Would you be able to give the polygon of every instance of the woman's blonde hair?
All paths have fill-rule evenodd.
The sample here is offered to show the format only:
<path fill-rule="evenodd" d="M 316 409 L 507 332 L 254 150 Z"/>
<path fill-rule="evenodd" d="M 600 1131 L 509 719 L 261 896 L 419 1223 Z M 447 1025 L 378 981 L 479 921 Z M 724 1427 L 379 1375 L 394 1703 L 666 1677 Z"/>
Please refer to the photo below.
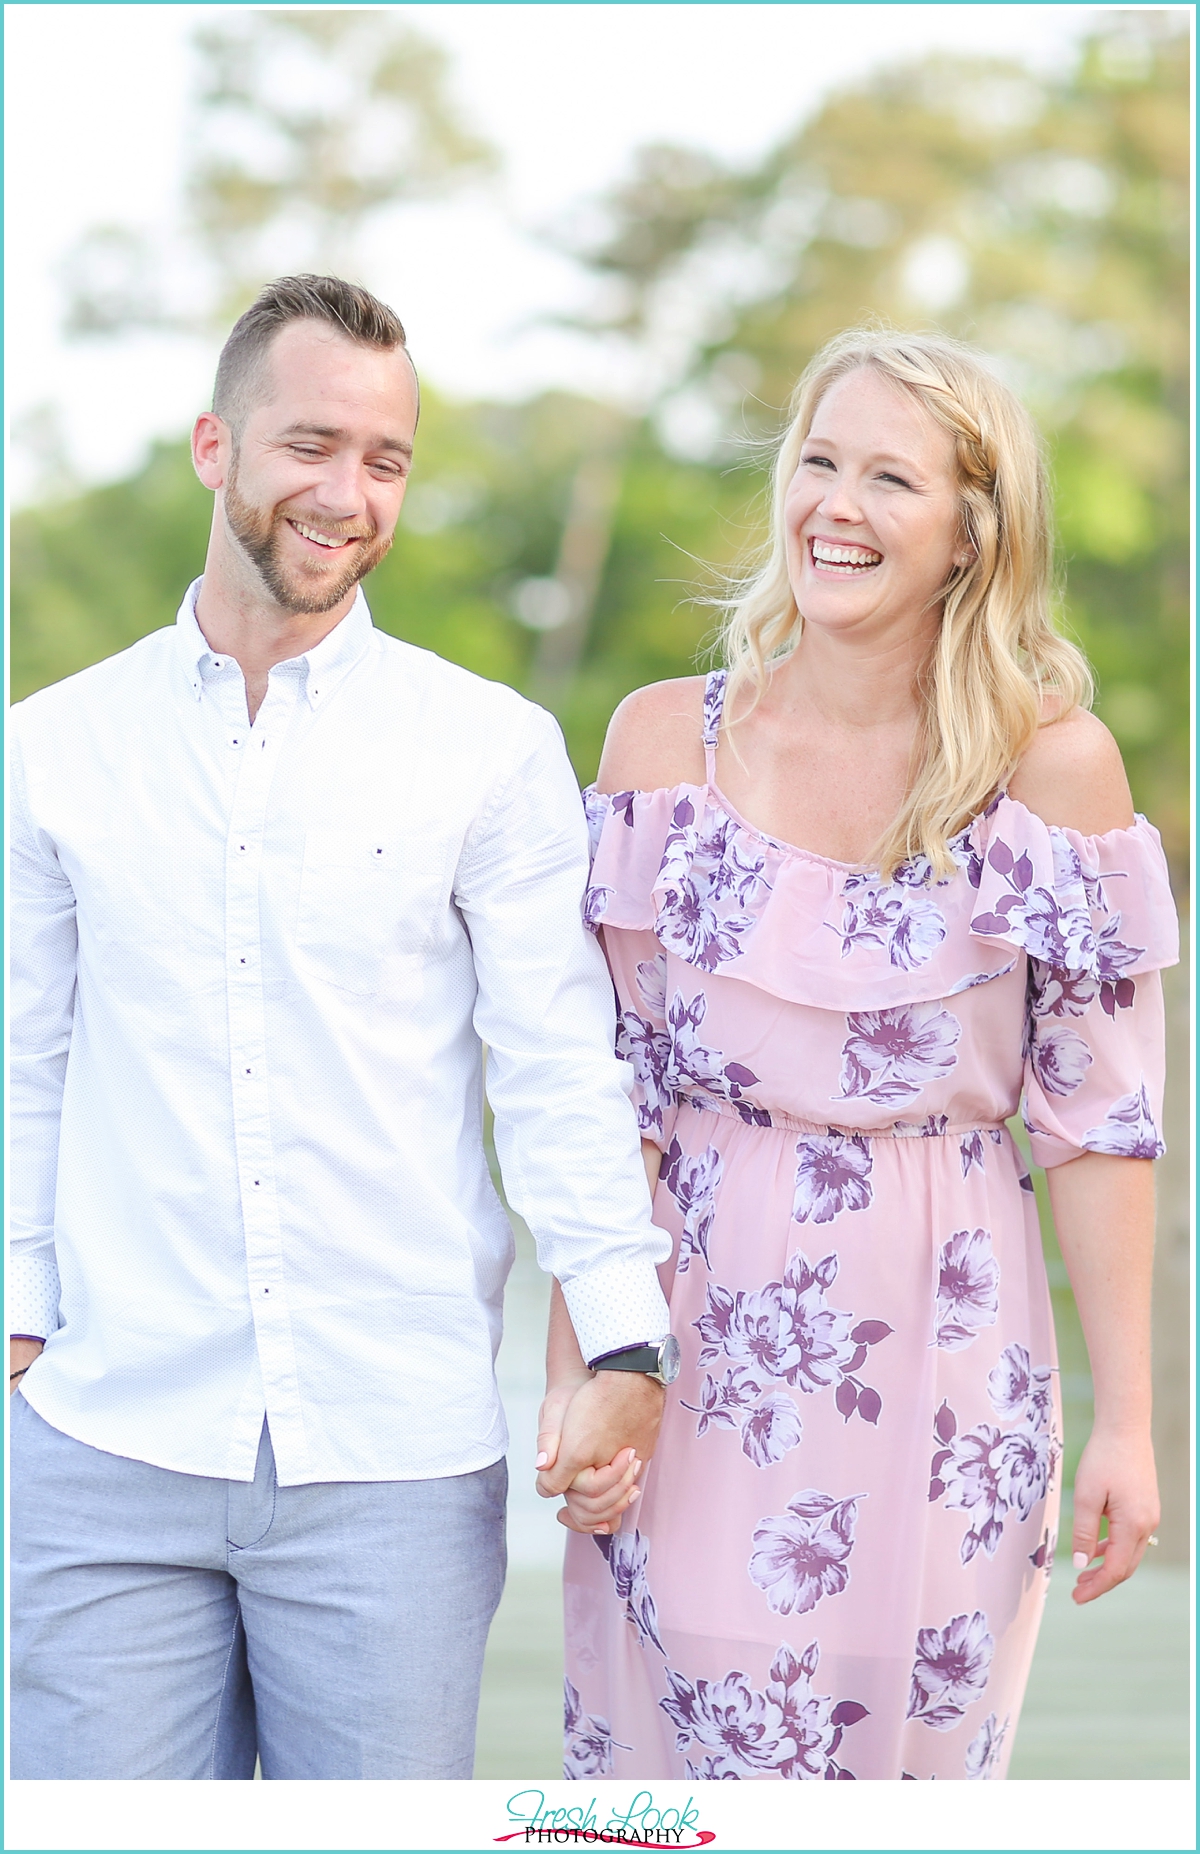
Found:
<path fill-rule="evenodd" d="M 788 576 L 783 506 L 818 404 L 837 379 L 860 367 L 871 367 L 913 398 L 954 438 L 963 538 L 975 550 L 968 562 L 954 567 L 939 597 L 944 615 L 920 685 L 923 715 L 912 787 L 872 857 L 887 876 L 903 861 L 923 851 L 939 876 L 953 872 L 948 840 L 982 810 L 1006 781 L 1044 718 L 1043 698 L 1053 696 L 1053 719 L 1091 702 L 1092 678 L 1081 651 L 1055 631 L 1050 614 L 1053 554 L 1047 474 L 1039 435 L 1029 414 L 977 350 L 941 335 L 909 335 L 864 326 L 836 336 L 812 359 L 798 382 L 773 470 L 771 534 L 760 566 L 732 590 L 721 640 L 729 675 L 725 710 L 733 725 L 733 700 L 741 689 L 753 688 L 753 700 L 736 719 L 742 721 L 765 692 L 770 664 L 794 650 L 804 626 Z"/>

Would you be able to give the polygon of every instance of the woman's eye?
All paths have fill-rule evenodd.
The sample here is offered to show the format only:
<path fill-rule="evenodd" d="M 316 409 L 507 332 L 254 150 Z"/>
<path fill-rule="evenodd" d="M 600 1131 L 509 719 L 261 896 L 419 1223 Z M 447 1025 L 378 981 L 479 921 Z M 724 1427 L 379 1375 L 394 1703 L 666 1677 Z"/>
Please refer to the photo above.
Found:
<path fill-rule="evenodd" d="M 818 455 L 813 455 L 801 459 L 806 466 L 814 466 L 822 468 L 833 469 L 832 461 L 825 457 Z"/>
<path fill-rule="evenodd" d="M 907 488 L 911 487 L 907 480 L 893 473 L 881 472 L 881 480 L 897 484 L 903 487 Z"/>

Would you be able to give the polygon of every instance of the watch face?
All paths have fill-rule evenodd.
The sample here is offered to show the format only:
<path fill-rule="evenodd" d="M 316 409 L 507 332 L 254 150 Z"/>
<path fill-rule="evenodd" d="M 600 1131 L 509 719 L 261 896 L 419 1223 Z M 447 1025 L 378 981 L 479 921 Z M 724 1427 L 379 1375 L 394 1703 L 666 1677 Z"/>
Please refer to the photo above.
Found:
<path fill-rule="evenodd" d="M 681 1352 L 678 1340 L 672 1334 L 668 1334 L 660 1348 L 659 1374 L 663 1382 L 668 1385 L 674 1382 L 679 1374 L 681 1366 Z"/>

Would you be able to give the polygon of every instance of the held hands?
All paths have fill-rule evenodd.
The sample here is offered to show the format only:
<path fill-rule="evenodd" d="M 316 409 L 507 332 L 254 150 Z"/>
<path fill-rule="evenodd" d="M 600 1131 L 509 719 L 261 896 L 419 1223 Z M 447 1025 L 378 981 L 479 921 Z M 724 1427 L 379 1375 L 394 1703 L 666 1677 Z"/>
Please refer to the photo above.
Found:
<path fill-rule="evenodd" d="M 537 1492 L 548 1499 L 564 1494 L 568 1503 L 557 1516 L 569 1529 L 587 1533 L 614 1531 L 621 1515 L 640 1495 L 635 1479 L 655 1446 L 665 1400 L 665 1388 L 644 1374 L 618 1371 L 592 1372 L 582 1369 L 558 1381 L 548 1390 L 539 1419 Z"/>
<path fill-rule="evenodd" d="M 1072 1598 L 1078 1604 L 1089 1603 L 1129 1577 L 1137 1567 L 1161 1515 L 1150 1436 L 1143 1430 L 1127 1432 L 1094 1429 L 1081 1457 L 1074 1486 L 1073 1565 L 1078 1575 Z M 1102 1541 L 1098 1538 L 1101 1516 L 1108 1516 L 1108 1537 Z M 1097 1557 L 1102 1561 L 1091 1568 L 1084 1568 Z"/>

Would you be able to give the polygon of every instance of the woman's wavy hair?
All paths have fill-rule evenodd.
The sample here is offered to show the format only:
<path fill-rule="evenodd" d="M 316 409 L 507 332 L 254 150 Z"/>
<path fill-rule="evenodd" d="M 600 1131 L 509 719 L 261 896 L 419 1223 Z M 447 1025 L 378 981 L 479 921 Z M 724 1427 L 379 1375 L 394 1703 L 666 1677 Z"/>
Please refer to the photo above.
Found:
<path fill-rule="evenodd" d="M 915 399 L 954 438 L 963 537 L 975 551 L 967 564 L 955 566 L 938 597 L 944 615 L 920 684 L 924 708 L 910 791 L 871 857 L 885 875 L 922 852 L 940 877 L 954 871 L 947 841 L 991 802 L 1049 712 L 1055 720 L 1092 700 L 1092 677 L 1080 649 L 1056 632 L 1051 617 L 1053 549 L 1047 476 L 1041 441 L 1031 417 L 978 350 L 946 337 L 861 326 L 836 336 L 812 359 L 797 384 L 773 469 L 771 532 L 759 565 L 730 589 L 720 643 L 729 674 L 726 708 L 732 726 L 745 719 L 765 691 L 770 665 L 795 649 L 804 625 L 787 574 L 783 506 L 817 407 L 834 382 L 857 368 L 871 367 Z M 733 720 L 734 697 L 749 686 L 751 703 Z"/>

